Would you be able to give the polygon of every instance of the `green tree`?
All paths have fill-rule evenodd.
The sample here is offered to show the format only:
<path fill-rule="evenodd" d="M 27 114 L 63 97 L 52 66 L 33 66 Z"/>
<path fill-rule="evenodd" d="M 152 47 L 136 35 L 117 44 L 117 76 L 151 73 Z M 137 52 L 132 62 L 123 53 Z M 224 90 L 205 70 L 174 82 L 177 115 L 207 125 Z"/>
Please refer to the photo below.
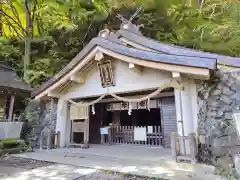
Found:
<path fill-rule="evenodd" d="M 195 0 L 188 0 L 184 1 L 178 0 L 161 1 L 157 0 L 61 0 L 37 0 L 30 3 L 37 2 L 33 20 L 32 21 L 31 54 L 31 62 L 28 68 L 28 82 L 34 86 L 38 85 L 52 76 L 63 68 L 93 37 L 97 36 L 98 32 L 105 27 L 114 31 L 119 28 L 121 21 L 115 17 L 118 13 L 128 19 L 136 10 L 142 4 L 144 4 L 144 12 L 140 13 L 133 21 L 136 24 L 144 24 L 142 31 L 145 36 L 165 42 L 191 48 L 233 56 L 239 56 L 240 52 L 239 24 L 239 4 L 231 1 L 215 0 L 205 0 L 200 4 Z M 16 33 L 22 33 L 22 29 L 9 18 L 1 16 L 4 20 L 3 34 L 8 40 L 6 45 L 6 40 L 1 46 L 10 46 L 16 49 L 12 52 L 24 53 L 24 49 L 26 34 L 21 36 Z M 19 15 L 25 31 L 26 29 L 26 20 L 25 13 L 22 8 L 16 8 Z M 9 56 L 5 56 L 8 62 L 16 58 L 15 53 L 10 53 Z M 8 12 L 11 18 L 14 16 L 13 11 L 8 4 Z M 21 72 L 21 70 L 18 59 L 14 64 L 18 71 Z M 34 4 L 31 4 L 32 15 Z M 11 25 L 6 22 L 10 20 Z M 16 0 L 11 2 L 20 1 L 24 0 Z M 10 28 L 13 24 L 15 28 Z M 6 55 L 8 53 L 1 53 Z"/>

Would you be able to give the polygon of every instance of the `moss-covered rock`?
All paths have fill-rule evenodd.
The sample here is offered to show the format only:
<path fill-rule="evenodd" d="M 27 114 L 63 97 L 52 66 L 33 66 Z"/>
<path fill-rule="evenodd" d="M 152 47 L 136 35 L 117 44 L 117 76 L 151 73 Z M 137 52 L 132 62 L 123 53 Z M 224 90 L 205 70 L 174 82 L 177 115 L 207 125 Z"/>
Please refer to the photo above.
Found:
<path fill-rule="evenodd" d="M 1 141 L 1 145 L 2 143 L 1 148 L 2 149 L 8 149 L 15 148 L 20 146 L 21 147 L 25 146 L 25 144 L 24 140 L 18 139 L 5 139 Z"/>

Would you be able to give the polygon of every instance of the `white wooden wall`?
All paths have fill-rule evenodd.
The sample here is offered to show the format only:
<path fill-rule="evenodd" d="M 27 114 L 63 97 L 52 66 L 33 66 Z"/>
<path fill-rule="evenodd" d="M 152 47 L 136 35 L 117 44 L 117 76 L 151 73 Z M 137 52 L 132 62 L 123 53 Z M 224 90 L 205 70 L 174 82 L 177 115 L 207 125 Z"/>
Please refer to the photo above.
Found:
<path fill-rule="evenodd" d="M 109 88 L 110 92 L 118 93 L 125 92 L 131 92 L 149 89 L 156 88 L 160 87 L 164 83 L 169 81 L 172 77 L 172 73 L 165 71 L 159 71 L 152 69 L 148 68 L 144 68 L 143 73 L 139 74 L 132 69 L 129 69 L 128 64 L 120 60 L 116 60 L 112 62 L 114 69 L 114 75 L 116 86 Z M 60 146 L 63 147 L 69 143 L 69 130 L 67 110 L 67 102 L 63 100 L 66 98 L 76 98 L 96 96 L 106 93 L 107 89 L 101 87 L 101 82 L 99 74 L 97 67 L 93 67 L 93 68 L 89 70 L 85 77 L 85 83 L 82 85 L 77 85 L 73 87 L 63 96 L 62 96 L 58 102 L 58 110 L 56 130 L 61 132 L 60 139 Z M 179 134 L 182 134 L 182 125 L 177 121 L 183 120 L 184 136 L 191 132 L 197 132 L 197 110 L 197 96 L 196 85 L 193 79 L 183 78 L 184 89 L 180 95 L 179 90 L 175 90 L 176 116 L 177 130 Z M 181 113 L 180 106 L 183 108 Z"/>
<path fill-rule="evenodd" d="M 153 69 L 148 68 L 144 68 L 143 73 L 139 74 L 132 69 L 130 69 L 128 63 L 124 62 L 120 60 L 114 60 L 112 63 L 114 70 L 114 76 L 116 87 L 109 87 L 109 91 L 114 93 L 119 92 L 124 92 L 137 91 L 152 88 L 158 88 L 164 83 L 169 81 L 172 76 L 170 72 L 162 71 L 157 71 Z M 102 88 L 101 83 L 100 76 L 97 67 L 92 67 L 85 76 L 85 83 L 82 85 L 77 85 L 71 88 L 68 93 L 65 94 L 65 97 L 71 98 L 80 97 L 84 97 L 95 96 L 103 94 L 107 92 L 107 88 Z"/>

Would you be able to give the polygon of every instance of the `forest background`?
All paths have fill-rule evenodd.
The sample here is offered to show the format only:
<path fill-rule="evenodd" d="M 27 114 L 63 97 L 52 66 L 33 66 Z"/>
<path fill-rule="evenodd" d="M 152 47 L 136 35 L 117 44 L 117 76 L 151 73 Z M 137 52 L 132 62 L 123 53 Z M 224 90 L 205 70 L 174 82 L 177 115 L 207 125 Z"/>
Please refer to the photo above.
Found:
<path fill-rule="evenodd" d="M 138 25 L 143 24 L 142 33 L 146 36 L 163 42 L 200 50 L 210 52 L 231 56 L 240 56 L 240 0 L 0 0 L 0 61 L 14 68 L 18 75 L 33 87 L 37 87 L 43 82 L 47 80 L 63 68 L 92 38 L 97 36 L 100 30 L 107 28 L 113 31 L 119 29 L 121 22 L 116 16 L 120 14 L 125 18 L 129 19 L 139 6 L 144 5 L 144 11 L 140 12 L 133 22 Z"/>

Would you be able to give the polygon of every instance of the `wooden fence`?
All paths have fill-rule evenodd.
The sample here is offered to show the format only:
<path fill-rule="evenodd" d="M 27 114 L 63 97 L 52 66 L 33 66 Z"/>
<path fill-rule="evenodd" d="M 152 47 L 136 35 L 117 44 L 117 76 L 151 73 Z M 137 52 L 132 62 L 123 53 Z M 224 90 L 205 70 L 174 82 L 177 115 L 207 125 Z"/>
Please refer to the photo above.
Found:
<path fill-rule="evenodd" d="M 60 131 L 56 132 L 56 133 L 47 129 L 47 132 L 43 132 L 45 131 L 44 129 L 41 133 L 40 140 L 40 150 L 45 149 L 49 150 L 55 148 L 59 148 L 60 146 Z"/>
<path fill-rule="evenodd" d="M 172 133 L 171 140 L 172 155 L 176 162 L 185 161 L 189 161 L 193 164 L 196 163 L 197 159 L 197 146 L 196 135 L 195 133 L 191 133 L 187 136 L 180 136 L 176 134 L 178 133 Z"/>
<path fill-rule="evenodd" d="M 140 126 L 142 127 L 134 126 L 126 126 L 114 125 L 110 125 L 112 126 L 108 127 L 108 134 L 104 135 L 101 135 L 101 144 L 110 144 L 108 145 L 117 144 L 130 144 L 137 145 L 156 146 L 161 146 L 163 137 L 162 136 L 161 127 L 159 126 Z M 146 130 L 146 140 L 142 141 L 139 141 L 135 140 L 134 135 L 134 128 L 145 128 Z"/>

